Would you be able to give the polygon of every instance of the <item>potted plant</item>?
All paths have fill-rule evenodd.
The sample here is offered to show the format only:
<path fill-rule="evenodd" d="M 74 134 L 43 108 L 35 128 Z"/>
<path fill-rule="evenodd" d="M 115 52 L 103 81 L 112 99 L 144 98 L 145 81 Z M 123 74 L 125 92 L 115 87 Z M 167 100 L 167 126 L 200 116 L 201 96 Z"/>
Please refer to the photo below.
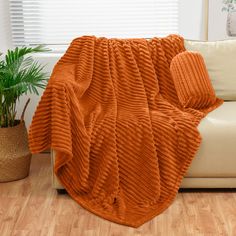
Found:
<path fill-rule="evenodd" d="M 226 28 L 228 37 L 229 36 L 236 36 L 236 0 L 223 0 L 222 2 L 223 4 L 222 11 L 226 11 L 228 13 L 227 18 L 227 23 Z"/>
<path fill-rule="evenodd" d="M 32 54 L 49 51 L 42 46 L 38 46 L 34 47 L 25 47 L 19 48 L 17 47 L 13 50 L 8 50 L 4 58 L 2 54 L 0 54 L 0 182 L 6 182 L 24 178 L 24 177 L 28 176 L 29 172 L 31 158 L 31 154 L 28 147 L 28 138 L 27 131 L 24 120 L 24 114 L 29 101 L 27 101 L 20 119 L 16 119 L 16 103 L 23 94 L 31 93 L 39 95 L 38 88 L 45 88 L 48 77 L 43 71 L 44 66 L 41 65 L 33 59 Z"/>

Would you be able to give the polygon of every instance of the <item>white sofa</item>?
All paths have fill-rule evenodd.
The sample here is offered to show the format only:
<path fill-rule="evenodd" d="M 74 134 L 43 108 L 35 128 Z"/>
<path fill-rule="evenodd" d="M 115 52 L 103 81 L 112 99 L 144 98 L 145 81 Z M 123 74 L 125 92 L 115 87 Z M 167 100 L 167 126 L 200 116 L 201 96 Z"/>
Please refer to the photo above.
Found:
<path fill-rule="evenodd" d="M 185 40 L 185 47 L 189 50 L 198 51 L 203 55 L 216 95 L 225 100 L 224 104 L 207 115 L 201 122 L 198 127 L 202 137 L 202 142 L 200 148 L 182 182 L 181 187 L 184 188 L 236 188 L 236 40 L 232 40 L 213 42 L 203 42 L 191 41 Z M 59 182 L 53 172 L 53 165 L 55 158 L 55 153 L 53 150 L 51 154 L 52 160 L 52 179 L 53 187 L 57 189 L 63 189 L 63 186 Z"/>

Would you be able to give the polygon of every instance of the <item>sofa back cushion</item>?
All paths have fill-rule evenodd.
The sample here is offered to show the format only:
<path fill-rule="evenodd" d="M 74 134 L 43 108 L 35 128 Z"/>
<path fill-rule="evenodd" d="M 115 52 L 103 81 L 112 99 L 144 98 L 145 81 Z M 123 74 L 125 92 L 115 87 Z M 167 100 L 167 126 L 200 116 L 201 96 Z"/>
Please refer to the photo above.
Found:
<path fill-rule="evenodd" d="M 188 107 L 198 109 L 202 109 L 214 104 L 216 100 L 216 96 L 209 77 L 204 61 L 203 57 L 197 52 L 190 52 L 186 51 L 179 54 L 173 58 L 171 62 L 170 69 L 175 86 L 180 103 L 185 107 Z"/>
<path fill-rule="evenodd" d="M 226 40 L 213 42 L 209 42 L 195 41 L 185 40 L 185 46 L 187 50 L 192 51 L 196 51 L 200 52 L 203 57 L 213 86 L 215 90 L 216 96 L 225 100 L 236 100 L 236 40 Z"/>

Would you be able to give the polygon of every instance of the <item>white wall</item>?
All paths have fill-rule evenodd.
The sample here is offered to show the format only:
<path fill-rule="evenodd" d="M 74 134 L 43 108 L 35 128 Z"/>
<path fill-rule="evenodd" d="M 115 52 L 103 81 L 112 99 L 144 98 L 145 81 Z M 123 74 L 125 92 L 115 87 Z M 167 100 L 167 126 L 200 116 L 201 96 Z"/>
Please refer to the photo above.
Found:
<path fill-rule="evenodd" d="M 222 0 L 209 0 L 209 30 L 208 35 L 209 41 L 220 40 L 222 40 L 232 38 L 227 35 L 226 27 L 227 17 L 227 12 L 222 12 L 222 8 L 223 4 L 222 5 Z"/>
<path fill-rule="evenodd" d="M 0 52 L 5 52 L 7 49 L 12 47 L 11 33 L 10 28 L 10 24 L 9 7 L 9 1 L 7 0 L 0 0 Z"/>
<path fill-rule="evenodd" d="M 179 29 L 180 33 L 184 38 L 189 39 L 200 40 L 204 40 L 205 38 L 205 18 L 204 12 L 205 14 L 204 6 L 205 8 L 205 0 L 180 0 L 179 6 L 180 12 L 180 20 Z"/>
<path fill-rule="evenodd" d="M 180 31 L 179 33 L 184 37 L 188 39 L 204 39 L 204 29 L 203 24 L 204 26 L 203 17 L 203 0 L 180 0 L 180 6 L 179 4 L 180 12 L 180 23 L 179 27 Z M 12 46 L 10 28 L 9 5 L 8 0 L 0 0 L 0 51 L 5 52 L 7 48 L 11 48 Z M 46 70 L 50 74 L 54 64 L 59 59 L 60 55 L 52 54 L 42 54 L 36 57 L 42 64 L 47 64 Z M 41 97 L 35 96 L 31 96 L 31 101 L 25 115 L 25 119 L 27 127 L 31 122 L 32 118 L 37 105 Z M 22 111 L 28 96 L 22 97 L 18 106 L 17 112 L 19 117 Z"/>

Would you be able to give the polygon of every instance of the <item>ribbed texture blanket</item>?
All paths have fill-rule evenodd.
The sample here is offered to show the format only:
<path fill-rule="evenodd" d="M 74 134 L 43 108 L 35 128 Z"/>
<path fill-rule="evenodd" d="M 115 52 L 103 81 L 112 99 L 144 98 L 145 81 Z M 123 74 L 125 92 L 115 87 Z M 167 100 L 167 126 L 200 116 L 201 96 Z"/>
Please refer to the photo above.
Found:
<path fill-rule="evenodd" d="M 218 99 L 215 104 L 202 110 L 196 110 L 189 108 L 184 108 L 180 105 L 169 69 L 172 58 L 179 53 L 185 50 L 183 38 L 174 34 L 165 38 L 141 39 L 108 39 L 103 37 L 85 36 L 73 40 L 65 55 L 61 58 L 55 67 L 48 84 L 35 113 L 30 129 L 29 136 L 30 148 L 33 153 L 37 153 L 49 148 L 55 149 L 56 153 L 55 173 L 72 198 L 85 208 L 94 213 L 106 219 L 130 226 L 137 227 L 159 214 L 169 206 L 177 194 L 182 178 L 190 164 L 199 146 L 201 139 L 197 126 L 202 118 L 210 111 L 217 107 L 221 103 Z"/>

